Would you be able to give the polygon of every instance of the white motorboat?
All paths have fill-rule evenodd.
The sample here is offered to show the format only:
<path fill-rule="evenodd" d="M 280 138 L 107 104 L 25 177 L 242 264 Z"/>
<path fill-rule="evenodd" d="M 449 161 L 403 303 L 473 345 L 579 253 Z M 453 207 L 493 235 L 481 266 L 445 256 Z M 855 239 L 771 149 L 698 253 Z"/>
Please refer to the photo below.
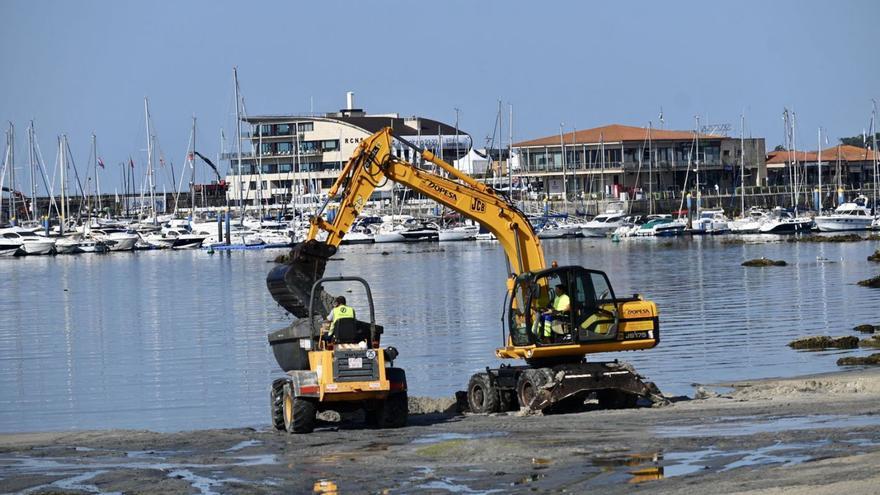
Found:
<path fill-rule="evenodd" d="M 0 256 L 13 256 L 19 253 L 22 243 L 17 237 L 13 238 L 8 238 L 4 235 L 0 235 Z"/>
<path fill-rule="evenodd" d="M 635 235 L 641 237 L 647 237 L 674 236 L 683 234 L 686 227 L 686 221 L 683 219 L 674 219 L 669 215 L 653 215 L 643 224 L 636 230 Z"/>
<path fill-rule="evenodd" d="M 406 228 L 401 224 L 382 223 L 376 230 L 374 237 L 374 243 L 383 243 L 404 242 L 405 239 L 402 233 Z"/>
<path fill-rule="evenodd" d="M 343 244 L 369 244 L 375 242 L 375 230 L 382 222 L 379 217 L 371 216 L 367 216 L 358 219 L 354 224 L 348 233 L 346 233 L 341 242 Z"/>
<path fill-rule="evenodd" d="M 474 240 L 480 232 L 479 226 L 475 225 L 459 225 L 456 226 L 440 229 L 438 241 L 442 242 L 459 241 Z"/>
<path fill-rule="evenodd" d="M 81 236 L 77 234 L 58 237 L 55 241 L 55 249 L 58 254 L 72 254 L 81 252 L 79 248 L 81 244 Z"/>
<path fill-rule="evenodd" d="M 439 241 L 439 227 L 435 223 L 414 219 L 406 222 L 402 225 L 406 228 L 399 233 L 403 236 L 405 242 L 414 242 L 435 241 Z"/>
<path fill-rule="evenodd" d="M 734 220 L 729 224 L 731 232 L 735 234 L 741 234 L 758 233 L 762 224 L 770 218 L 770 216 L 768 212 L 762 209 L 753 207 L 748 211 L 746 216 Z"/>
<path fill-rule="evenodd" d="M 813 222 L 810 218 L 804 217 L 796 217 L 789 212 L 779 207 L 775 207 L 771 212 L 769 218 L 762 222 L 757 233 L 766 234 L 790 234 L 808 232 L 812 229 Z"/>
<path fill-rule="evenodd" d="M 491 232 L 487 232 L 483 233 L 479 233 L 475 236 L 475 240 L 480 241 L 497 241 L 497 237 Z"/>
<path fill-rule="evenodd" d="M 105 227 L 100 229 L 90 229 L 90 236 L 106 244 L 110 251 L 128 251 L 133 250 L 140 237 L 137 233 L 120 228 Z"/>
<path fill-rule="evenodd" d="M 99 240 L 89 237 L 85 237 L 79 241 L 81 242 L 78 247 L 79 252 L 86 253 L 101 253 L 108 252 L 109 250 L 108 246 L 103 242 Z"/>
<path fill-rule="evenodd" d="M 193 233 L 187 230 L 166 229 L 162 234 L 156 233 L 147 235 L 144 240 L 155 247 L 161 248 L 184 249 L 194 249 L 199 248 L 208 236 L 200 233 Z"/>
<path fill-rule="evenodd" d="M 858 230 L 868 230 L 871 226 L 874 220 L 868 207 L 857 199 L 856 202 L 842 204 L 835 209 L 833 214 L 815 216 L 814 221 L 818 229 L 823 232 L 847 231 Z"/>
<path fill-rule="evenodd" d="M 17 227 L 12 227 L 0 230 L 0 235 L 7 241 L 21 241 L 20 249 L 23 254 L 30 255 L 38 255 L 51 254 L 55 252 L 55 240 L 51 238 L 39 236 L 35 234 L 30 230 Z"/>
<path fill-rule="evenodd" d="M 606 213 L 598 215 L 588 222 L 585 223 L 581 229 L 581 234 L 585 237 L 591 237 L 598 238 L 605 237 L 611 234 L 624 223 L 625 216 L 621 213 L 617 212 L 615 213 Z"/>
<path fill-rule="evenodd" d="M 696 234 L 718 234 L 730 232 L 729 219 L 724 215 L 723 210 L 707 210 L 700 211 L 700 217 L 694 220 L 692 226 L 692 232 Z"/>
<path fill-rule="evenodd" d="M 577 225 L 568 223 L 563 221 L 559 222 L 552 220 L 548 220 L 544 224 L 537 232 L 538 239 L 552 239 L 577 237 L 581 235 L 581 227 Z"/>

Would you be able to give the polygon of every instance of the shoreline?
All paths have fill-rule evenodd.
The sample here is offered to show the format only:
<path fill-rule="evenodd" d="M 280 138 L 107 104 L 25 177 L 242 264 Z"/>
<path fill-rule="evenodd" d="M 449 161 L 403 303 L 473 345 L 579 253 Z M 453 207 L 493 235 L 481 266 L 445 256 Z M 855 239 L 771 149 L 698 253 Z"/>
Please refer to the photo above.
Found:
<path fill-rule="evenodd" d="M 880 460 L 880 369 L 860 369 L 776 379 L 764 379 L 702 385 L 697 399 L 677 401 L 666 407 L 625 410 L 600 410 L 558 415 L 452 415 L 436 413 L 412 415 L 409 427 L 393 430 L 368 430 L 356 418 L 323 425 L 310 435 L 289 435 L 266 427 L 202 430 L 162 433 L 140 430 L 102 430 L 0 434 L 0 474 L 3 491 L 86 493 L 117 491 L 125 493 L 242 493 L 307 492 L 323 480 L 334 483 L 341 492 L 468 492 L 583 491 L 599 489 L 604 493 L 630 493 L 644 489 L 659 494 L 690 490 L 705 493 L 793 493 L 808 490 L 818 493 L 872 493 L 880 478 L 874 467 Z"/>

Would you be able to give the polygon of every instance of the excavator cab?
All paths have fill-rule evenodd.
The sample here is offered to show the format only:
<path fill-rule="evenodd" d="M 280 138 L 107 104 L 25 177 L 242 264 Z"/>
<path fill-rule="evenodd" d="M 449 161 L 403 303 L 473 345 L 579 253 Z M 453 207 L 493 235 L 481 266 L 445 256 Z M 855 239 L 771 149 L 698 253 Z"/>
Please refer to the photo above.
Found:
<path fill-rule="evenodd" d="M 612 341 L 617 339 L 619 318 L 616 306 L 616 298 L 607 275 L 603 272 L 576 266 L 567 266 L 522 274 L 516 279 L 508 313 L 510 341 L 515 346 L 553 346 L 602 341 Z M 568 298 L 567 311 L 560 311 L 555 307 L 562 298 Z"/>

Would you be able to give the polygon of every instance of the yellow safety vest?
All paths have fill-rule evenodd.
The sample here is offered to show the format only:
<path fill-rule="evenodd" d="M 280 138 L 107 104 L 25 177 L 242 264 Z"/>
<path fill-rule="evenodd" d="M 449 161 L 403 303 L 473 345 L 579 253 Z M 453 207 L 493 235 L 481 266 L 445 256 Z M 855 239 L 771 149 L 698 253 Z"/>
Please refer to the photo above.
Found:
<path fill-rule="evenodd" d="M 570 300 L 568 295 L 563 294 L 563 295 L 558 296 L 554 299 L 553 304 L 553 309 L 556 311 L 562 311 L 566 308 L 570 306 Z"/>
<path fill-rule="evenodd" d="M 342 319 L 351 318 L 355 318 L 355 313 L 354 309 L 345 305 L 339 305 L 341 306 L 334 307 L 332 311 L 332 322 L 329 333 L 332 334 L 335 328 L 336 322 Z"/>
<path fill-rule="evenodd" d="M 570 304 L 570 300 L 569 296 L 563 294 L 555 297 L 553 302 L 552 307 L 554 311 L 561 312 L 568 308 Z M 550 337 L 552 334 L 552 320 L 543 320 L 542 324 L 543 337 Z"/>

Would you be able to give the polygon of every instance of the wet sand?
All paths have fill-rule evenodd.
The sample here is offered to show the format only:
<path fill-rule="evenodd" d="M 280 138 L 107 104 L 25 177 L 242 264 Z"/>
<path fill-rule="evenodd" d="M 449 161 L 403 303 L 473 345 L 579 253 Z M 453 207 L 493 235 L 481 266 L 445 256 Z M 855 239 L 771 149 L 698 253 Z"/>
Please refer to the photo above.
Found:
<path fill-rule="evenodd" d="M 338 488 L 340 493 L 449 493 L 596 491 L 604 493 L 812 493 L 876 493 L 880 478 L 880 370 L 873 369 L 785 379 L 708 385 L 692 400 L 680 400 L 666 407 L 543 416 L 422 414 L 411 416 L 410 426 L 396 430 L 367 430 L 356 418 L 326 423 L 311 435 L 292 435 L 268 429 L 233 429 L 161 433 L 120 430 L 56 433 L 9 434 L 0 436 L 0 492 L 57 493 L 307 493 L 316 488 Z"/>

